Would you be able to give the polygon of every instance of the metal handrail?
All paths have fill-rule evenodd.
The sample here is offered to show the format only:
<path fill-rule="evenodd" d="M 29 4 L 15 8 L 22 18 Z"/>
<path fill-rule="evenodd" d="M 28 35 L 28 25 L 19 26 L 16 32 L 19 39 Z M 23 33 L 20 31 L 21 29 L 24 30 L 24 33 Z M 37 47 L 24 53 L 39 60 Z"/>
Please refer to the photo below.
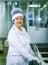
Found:
<path fill-rule="evenodd" d="M 32 44 L 32 47 L 35 54 L 39 59 L 40 61 L 40 65 L 46 65 L 46 64 L 43 59 L 43 58 L 40 53 L 38 49 L 36 44 Z"/>

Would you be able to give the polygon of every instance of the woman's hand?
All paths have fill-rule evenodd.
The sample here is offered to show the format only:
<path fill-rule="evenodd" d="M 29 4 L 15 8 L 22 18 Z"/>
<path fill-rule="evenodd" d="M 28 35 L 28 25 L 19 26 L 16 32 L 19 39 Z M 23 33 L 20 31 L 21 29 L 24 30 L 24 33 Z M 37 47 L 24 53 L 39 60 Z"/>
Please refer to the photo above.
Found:
<path fill-rule="evenodd" d="M 40 59 L 39 61 L 38 57 L 34 57 L 33 61 L 34 60 L 35 60 L 39 63 L 40 63 Z"/>

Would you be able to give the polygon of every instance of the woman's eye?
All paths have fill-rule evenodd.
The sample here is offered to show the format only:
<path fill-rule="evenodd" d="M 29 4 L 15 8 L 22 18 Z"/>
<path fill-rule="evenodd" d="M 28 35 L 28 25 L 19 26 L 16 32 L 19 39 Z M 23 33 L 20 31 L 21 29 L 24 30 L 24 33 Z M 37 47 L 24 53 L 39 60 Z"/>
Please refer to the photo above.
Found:
<path fill-rule="evenodd" d="M 20 20 L 22 19 L 21 17 Z"/>
<path fill-rule="evenodd" d="M 22 18 L 19 19 L 22 20 Z"/>
<path fill-rule="evenodd" d="M 16 18 L 16 20 L 22 20 L 22 18 Z"/>
<path fill-rule="evenodd" d="M 18 18 L 15 19 L 18 20 Z"/>

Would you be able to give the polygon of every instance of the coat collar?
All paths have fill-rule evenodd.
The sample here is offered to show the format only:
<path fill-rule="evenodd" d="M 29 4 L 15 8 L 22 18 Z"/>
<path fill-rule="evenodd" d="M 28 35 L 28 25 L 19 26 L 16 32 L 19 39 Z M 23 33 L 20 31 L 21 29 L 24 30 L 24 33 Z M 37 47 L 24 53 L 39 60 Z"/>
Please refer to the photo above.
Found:
<path fill-rule="evenodd" d="M 25 32 L 23 28 L 24 27 L 20 27 L 22 28 L 22 31 L 18 30 L 18 29 L 14 24 L 13 27 L 15 30 L 17 32 L 21 34 L 25 34 Z"/>

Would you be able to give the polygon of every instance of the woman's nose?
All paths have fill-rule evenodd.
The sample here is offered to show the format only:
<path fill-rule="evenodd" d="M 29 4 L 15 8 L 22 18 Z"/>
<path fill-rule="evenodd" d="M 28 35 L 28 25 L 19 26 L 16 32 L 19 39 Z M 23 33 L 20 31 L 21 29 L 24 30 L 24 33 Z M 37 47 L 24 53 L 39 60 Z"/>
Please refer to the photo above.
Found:
<path fill-rule="evenodd" d="M 19 23 L 21 20 L 22 19 L 18 19 Z"/>

